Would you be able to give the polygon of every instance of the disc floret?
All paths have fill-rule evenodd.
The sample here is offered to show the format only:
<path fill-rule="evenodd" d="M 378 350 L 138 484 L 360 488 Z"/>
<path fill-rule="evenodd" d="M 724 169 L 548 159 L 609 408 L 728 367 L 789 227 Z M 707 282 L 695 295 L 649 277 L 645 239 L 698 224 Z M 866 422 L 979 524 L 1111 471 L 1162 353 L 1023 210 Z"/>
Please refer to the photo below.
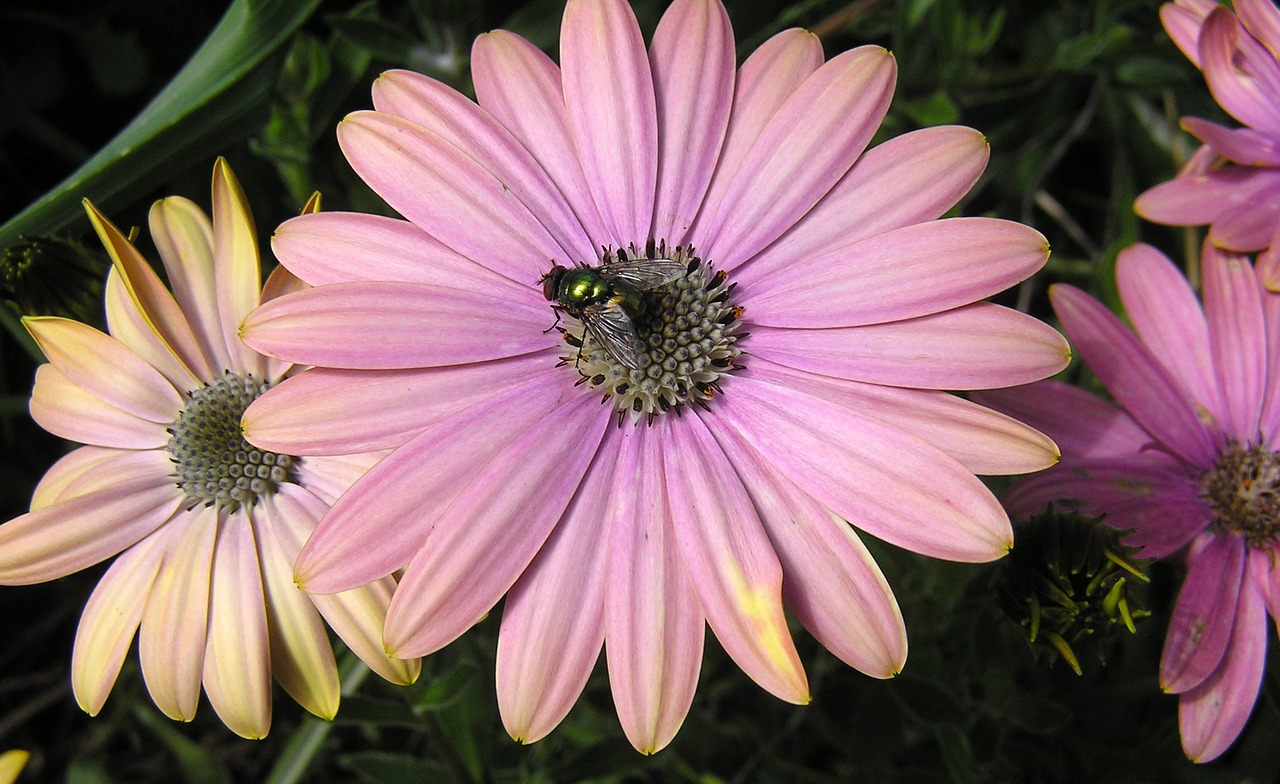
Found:
<path fill-rule="evenodd" d="M 1207 499 L 1214 514 L 1215 523 L 1220 529 L 1243 536 L 1250 545 L 1257 547 L 1271 545 L 1280 535 L 1280 455 L 1259 445 L 1246 447 L 1232 441 L 1222 453 L 1214 467 L 1201 478 L 1202 496 Z"/>
<path fill-rule="evenodd" d="M 169 429 L 171 436 L 168 445 L 177 484 L 189 496 L 189 509 L 201 504 L 234 513 L 244 505 L 252 506 L 260 499 L 275 492 L 282 482 L 296 482 L 297 458 L 256 448 L 244 439 L 241 427 L 241 418 L 246 408 L 271 386 L 248 375 L 228 373 L 187 394 L 184 408 Z"/>
<path fill-rule="evenodd" d="M 599 268 L 605 269 L 618 261 L 671 259 L 685 266 L 685 273 L 669 283 L 640 293 L 638 306 L 630 319 L 642 347 L 635 368 L 619 361 L 586 330 L 580 320 L 567 316 L 560 330 L 568 344 L 577 349 L 562 360 L 562 364 L 574 367 L 582 377 L 579 383 L 588 385 L 602 393 L 602 402 L 611 402 L 620 423 L 628 419 L 634 423 L 691 405 L 707 408 L 711 400 L 724 392 L 721 383 L 726 376 L 743 368 L 739 341 L 747 335 L 739 330 L 742 309 L 731 302 L 734 286 L 725 275 L 698 257 L 692 246 L 668 247 L 664 241 L 650 241 L 645 248 L 605 249 Z"/>

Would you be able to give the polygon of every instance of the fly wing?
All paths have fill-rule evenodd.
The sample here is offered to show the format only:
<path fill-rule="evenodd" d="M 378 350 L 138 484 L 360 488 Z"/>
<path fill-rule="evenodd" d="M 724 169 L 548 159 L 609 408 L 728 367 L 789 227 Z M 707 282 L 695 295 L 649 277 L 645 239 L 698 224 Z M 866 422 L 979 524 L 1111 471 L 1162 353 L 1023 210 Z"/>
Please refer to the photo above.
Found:
<path fill-rule="evenodd" d="M 584 309 L 581 320 L 585 327 L 592 337 L 606 352 L 612 359 L 632 369 L 639 368 L 645 347 L 635 330 L 634 323 L 617 300 L 610 300 L 600 305 L 590 306 Z"/>
<path fill-rule="evenodd" d="M 629 284 L 641 291 L 648 291 L 676 280 L 687 272 L 687 266 L 685 262 L 664 258 L 653 259 L 645 258 L 629 258 L 601 264 L 597 269 L 602 276 Z"/>

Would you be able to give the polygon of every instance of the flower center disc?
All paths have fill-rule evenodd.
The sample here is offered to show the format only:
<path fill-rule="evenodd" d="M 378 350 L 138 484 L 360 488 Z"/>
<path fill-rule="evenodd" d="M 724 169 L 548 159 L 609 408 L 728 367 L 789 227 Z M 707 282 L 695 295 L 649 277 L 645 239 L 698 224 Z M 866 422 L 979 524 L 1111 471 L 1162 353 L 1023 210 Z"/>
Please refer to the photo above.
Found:
<path fill-rule="evenodd" d="M 709 401 L 722 392 L 719 381 L 744 366 L 735 362 L 741 353 L 738 341 L 746 334 L 737 332 L 742 310 L 729 301 L 734 285 L 727 283 L 727 274 L 715 271 L 687 246 L 668 248 L 664 242 L 649 242 L 642 253 L 633 245 L 628 250 L 606 251 L 596 271 L 608 281 L 617 264 L 643 265 L 645 261 L 672 260 L 682 264 L 687 272 L 666 284 L 632 293 L 631 299 L 639 302 L 627 315 L 641 347 L 635 368 L 623 363 L 601 343 L 587 326 L 591 313 L 576 318 L 561 311 L 565 325 L 561 330 L 567 343 L 578 350 L 563 358 L 562 364 L 575 367 L 586 384 L 603 393 L 604 401 L 612 401 L 619 425 L 629 417 L 633 424 L 673 410 L 678 413 L 687 403 L 707 408 Z"/>
<path fill-rule="evenodd" d="M 1219 528 L 1241 534 L 1252 546 L 1261 546 L 1275 541 L 1280 535 L 1280 455 L 1259 447 L 1243 448 L 1233 442 L 1222 455 L 1216 466 L 1201 479 L 1202 494 L 1210 503 Z"/>
<path fill-rule="evenodd" d="M 240 420 L 245 410 L 270 385 L 256 381 L 251 375 L 240 376 L 229 373 L 187 394 L 188 401 L 169 430 L 171 437 L 168 443 L 178 485 L 191 500 L 190 509 L 201 503 L 234 513 L 244 504 L 252 506 L 261 498 L 274 492 L 280 483 L 295 481 L 297 457 L 256 449 L 243 438 Z"/>

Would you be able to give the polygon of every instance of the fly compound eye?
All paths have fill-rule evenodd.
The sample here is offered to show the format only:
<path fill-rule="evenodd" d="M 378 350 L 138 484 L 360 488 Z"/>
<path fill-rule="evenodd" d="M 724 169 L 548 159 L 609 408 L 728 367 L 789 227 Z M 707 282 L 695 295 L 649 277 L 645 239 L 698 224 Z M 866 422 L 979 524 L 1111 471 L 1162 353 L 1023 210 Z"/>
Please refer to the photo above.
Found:
<path fill-rule="evenodd" d="M 558 287 L 566 268 L 560 265 L 556 265 L 541 279 L 544 298 L 549 301 L 555 301 Z"/>

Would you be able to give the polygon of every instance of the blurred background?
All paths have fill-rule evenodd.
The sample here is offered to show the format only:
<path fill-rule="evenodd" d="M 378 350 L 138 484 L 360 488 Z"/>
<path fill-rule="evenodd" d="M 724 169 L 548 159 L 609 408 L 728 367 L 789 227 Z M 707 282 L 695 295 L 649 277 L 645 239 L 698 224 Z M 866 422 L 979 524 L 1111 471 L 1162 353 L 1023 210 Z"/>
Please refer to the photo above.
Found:
<path fill-rule="evenodd" d="M 879 682 L 848 669 L 796 627 L 814 698 L 807 708 L 783 704 L 758 688 L 709 642 L 698 693 L 685 726 L 669 748 L 648 759 L 632 750 L 617 727 L 602 661 L 575 710 L 552 736 L 527 748 L 510 740 L 498 719 L 492 678 L 498 613 L 424 664 L 423 676 L 413 688 L 390 687 L 345 656 L 348 691 L 335 723 L 316 721 L 278 692 L 272 734 L 263 741 L 243 741 L 224 728 L 206 703 L 191 725 L 172 723 L 154 708 L 130 657 L 101 716 L 84 716 L 69 691 L 70 653 L 77 620 L 102 566 L 47 585 L 0 588 L 0 750 L 22 748 L 33 754 L 20 782 L 273 782 L 690 782 L 1273 782 L 1280 771 L 1280 687 L 1273 648 L 1254 718 L 1237 745 L 1215 764 L 1194 767 L 1178 747 L 1176 699 L 1157 689 L 1158 658 L 1179 575 L 1176 564 L 1149 565 L 1150 585 L 1130 578 L 1128 601 L 1152 614 L 1128 630 L 1087 629 L 1072 647 L 1082 674 L 1005 613 L 1036 580 L 1009 571 L 1043 567 L 1043 557 L 983 566 L 948 564 L 903 552 L 865 536 L 903 607 L 912 649 L 903 675 Z M 182 194 L 207 207 L 210 167 L 218 154 L 228 157 L 253 206 L 264 251 L 272 228 L 320 190 L 326 209 L 387 210 L 348 168 L 336 145 L 333 126 L 348 111 L 369 107 L 370 82 L 387 67 L 419 70 L 471 94 L 467 52 L 476 34 L 499 27 L 516 31 L 555 56 L 563 0 L 237 0 L 230 4 L 172 0 L 5 0 L 0 18 L 0 324 L 0 520 L 25 512 L 33 484 L 67 447 L 32 424 L 25 410 L 37 356 L 18 323 L 20 314 L 51 313 L 102 323 L 100 286 L 108 261 L 95 246 L 78 201 L 91 197 L 120 227 L 141 226 L 143 253 L 157 259 L 145 231 L 148 206 L 160 195 Z M 742 57 L 779 30 L 802 25 L 820 36 L 828 56 L 862 43 L 877 43 L 894 51 L 900 71 L 896 98 L 877 141 L 920 127 L 957 122 L 983 131 L 992 145 L 989 169 L 958 212 L 1023 220 L 1047 235 L 1054 251 L 1045 271 L 1001 300 L 1051 320 L 1044 292 L 1053 281 L 1070 281 L 1115 305 L 1112 263 L 1119 248 L 1143 239 L 1177 259 L 1198 255 L 1199 233 L 1144 223 L 1131 210 L 1137 193 L 1170 178 L 1195 145 L 1176 125 L 1188 113 L 1235 125 L 1214 105 L 1199 74 L 1163 34 L 1154 0 L 1004 3 L 996 0 L 725 0 Z M 648 36 L 666 5 L 661 0 L 632 3 Z M 1069 379 L 1091 386 L 1074 366 Z"/>

